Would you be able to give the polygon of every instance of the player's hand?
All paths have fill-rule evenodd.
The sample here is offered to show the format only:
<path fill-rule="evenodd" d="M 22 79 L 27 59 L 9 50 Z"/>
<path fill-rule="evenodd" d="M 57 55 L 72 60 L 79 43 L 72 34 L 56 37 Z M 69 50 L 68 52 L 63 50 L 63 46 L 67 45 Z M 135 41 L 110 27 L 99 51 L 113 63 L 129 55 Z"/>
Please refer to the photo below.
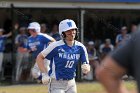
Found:
<path fill-rule="evenodd" d="M 81 66 L 83 74 L 87 74 L 90 70 L 90 65 L 88 64 L 82 64 L 82 66 Z"/>
<path fill-rule="evenodd" d="M 51 80 L 47 73 L 42 73 L 42 83 L 46 85 L 49 84 Z"/>

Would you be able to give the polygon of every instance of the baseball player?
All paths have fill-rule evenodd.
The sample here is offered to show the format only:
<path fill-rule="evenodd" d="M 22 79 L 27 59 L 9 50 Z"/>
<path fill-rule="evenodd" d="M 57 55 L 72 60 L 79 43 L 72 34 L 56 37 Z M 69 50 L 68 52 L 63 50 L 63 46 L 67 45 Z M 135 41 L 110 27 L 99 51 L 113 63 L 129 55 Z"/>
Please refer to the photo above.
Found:
<path fill-rule="evenodd" d="M 2 28 L 0 28 L 0 77 L 1 79 L 2 70 L 2 66 L 4 54 L 5 46 L 5 40 L 13 34 L 10 32 L 7 34 L 3 35 L 4 29 Z"/>
<path fill-rule="evenodd" d="M 29 32 L 31 36 L 28 38 L 27 44 L 27 48 L 30 52 L 33 58 L 33 62 L 36 62 L 35 61 L 35 60 L 37 56 L 43 49 L 47 47 L 49 43 L 55 41 L 55 39 L 48 35 L 43 33 L 40 33 L 40 24 L 36 22 L 33 22 L 29 24 L 28 29 Z M 31 64 L 32 65 L 34 65 L 34 66 L 32 69 L 32 75 L 34 78 L 38 78 L 39 77 L 38 73 L 40 72 L 38 67 L 36 63 L 35 66 L 34 64 L 35 63 Z M 50 64 L 49 63 L 49 60 L 44 59 L 45 64 L 46 64 Z M 45 68 L 49 69 L 49 67 L 49 65 L 48 66 L 48 67 Z M 48 62 L 46 62 L 47 60 Z"/>
<path fill-rule="evenodd" d="M 52 43 L 38 55 L 36 61 L 42 73 L 42 83 L 44 84 L 48 84 L 49 86 L 49 93 L 77 93 L 76 85 L 75 80 L 75 75 L 76 67 L 78 64 L 78 62 L 81 62 L 83 64 L 81 65 L 82 71 L 85 75 L 86 74 L 90 71 L 90 67 L 88 57 L 87 51 L 84 45 L 76 40 L 78 36 L 77 29 L 78 31 L 78 29 L 74 21 L 70 19 L 66 19 L 62 21 L 61 21 L 59 25 L 59 33 L 62 37 L 62 40 L 57 41 Z M 50 59 L 50 69 L 49 71 L 46 69 L 43 61 L 46 57 L 49 61 Z"/>

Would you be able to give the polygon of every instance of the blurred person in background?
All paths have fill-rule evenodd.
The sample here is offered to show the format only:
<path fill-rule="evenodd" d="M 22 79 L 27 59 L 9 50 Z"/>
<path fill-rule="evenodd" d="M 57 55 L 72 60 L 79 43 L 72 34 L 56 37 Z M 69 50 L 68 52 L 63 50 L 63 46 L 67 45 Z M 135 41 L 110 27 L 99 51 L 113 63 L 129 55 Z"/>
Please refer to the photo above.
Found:
<path fill-rule="evenodd" d="M 94 70 L 96 66 L 97 68 L 97 66 L 99 63 L 99 54 L 95 47 L 94 42 L 92 41 L 90 41 L 88 42 L 86 48 L 87 46 L 87 50 L 89 61 L 90 66 L 91 64 L 91 69 L 89 73 L 87 75 L 83 76 L 84 79 L 89 80 L 94 80 L 95 76 Z"/>
<path fill-rule="evenodd" d="M 132 24 L 131 27 L 131 33 L 133 33 L 137 31 L 137 29 L 138 29 L 136 24 Z"/>
<path fill-rule="evenodd" d="M 127 35 L 128 30 L 126 26 L 123 26 L 121 29 L 121 33 L 116 36 L 116 47 L 120 47 L 130 39 L 131 37 L 128 33 Z"/>
<path fill-rule="evenodd" d="M 4 34 L 3 36 L 4 29 L 2 28 L 0 28 L 0 80 L 2 77 L 2 67 L 4 54 L 5 46 L 5 40 L 12 35 L 12 32 L 7 33 L 9 34 Z"/>
<path fill-rule="evenodd" d="M 101 59 L 102 59 L 110 52 L 114 50 L 114 45 L 111 44 L 111 40 L 109 39 L 105 39 L 105 42 L 102 44 L 101 44 L 99 48 L 99 52 L 101 53 Z"/>
<path fill-rule="evenodd" d="M 27 28 L 30 35 L 29 39 L 28 37 L 27 48 L 29 52 L 30 52 L 32 57 L 32 61 L 31 66 L 33 66 L 32 71 L 31 69 L 32 73 L 32 76 L 37 79 L 37 77 L 38 79 L 40 75 L 38 73 L 40 72 L 38 67 L 37 64 L 33 64 L 35 63 L 35 60 L 37 56 L 41 51 L 47 47 L 50 42 L 54 42 L 55 40 L 55 39 L 48 35 L 40 32 L 41 28 L 39 23 L 37 22 L 31 22 L 28 27 L 29 28 Z M 45 59 L 44 58 L 44 63 L 47 64 L 47 67 L 45 68 L 49 69 L 49 60 Z"/>
<path fill-rule="evenodd" d="M 94 46 L 94 42 L 93 41 L 89 41 L 87 45 L 87 50 L 89 58 L 89 60 L 93 60 L 96 56 L 97 58 L 97 52 Z"/>
<path fill-rule="evenodd" d="M 55 23 L 52 27 L 52 29 L 50 35 L 57 41 L 61 39 L 60 35 L 58 31 L 58 25 L 56 24 Z"/>
<path fill-rule="evenodd" d="M 16 72 L 16 76 L 15 80 L 18 82 L 20 78 L 24 65 L 29 65 L 27 64 L 22 64 L 25 63 L 29 63 L 29 53 L 27 51 L 23 51 L 27 44 L 27 41 L 28 37 L 26 33 L 26 28 L 24 27 L 20 27 L 19 30 L 19 35 L 18 33 L 15 39 L 15 42 L 17 50 L 16 61 L 16 67 L 15 65 Z"/>
<path fill-rule="evenodd" d="M 47 33 L 48 35 L 49 32 L 46 24 L 45 23 L 41 23 L 43 24 L 40 24 L 41 28 L 41 33 L 45 33 L 46 34 Z"/>

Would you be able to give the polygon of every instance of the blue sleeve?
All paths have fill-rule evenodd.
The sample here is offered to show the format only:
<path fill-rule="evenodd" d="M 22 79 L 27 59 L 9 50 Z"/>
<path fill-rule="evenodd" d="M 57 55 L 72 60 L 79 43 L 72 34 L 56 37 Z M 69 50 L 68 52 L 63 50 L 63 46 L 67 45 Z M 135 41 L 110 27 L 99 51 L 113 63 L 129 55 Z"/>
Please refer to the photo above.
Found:
<path fill-rule="evenodd" d="M 43 37 L 43 41 L 47 46 L 50 41 L 51 43 L 51 40 L 49 38 L 45 37 Z"/>
<path fill-rule="evenodd" d="M 83 63 L 89 64 L 88 54 L 86 48 L 85 47 L 81 47 L 81 54 L 80 59 L 83 65 Z"/>
<path fill-rule="evenodd" d="M 51 60 L 57 53 L 57 52 L 56 48 L 52 50 L 45 58 L 48 58 L 46 59 Z"/>
<path fill-rule="evenodd" d="M 49 60 L 51 60 L 58 52 L 56 45 L 57 44 L 51 44 L 53 43 L 49 44 L 49 46 L 41 52 L 43 56 Z"/>

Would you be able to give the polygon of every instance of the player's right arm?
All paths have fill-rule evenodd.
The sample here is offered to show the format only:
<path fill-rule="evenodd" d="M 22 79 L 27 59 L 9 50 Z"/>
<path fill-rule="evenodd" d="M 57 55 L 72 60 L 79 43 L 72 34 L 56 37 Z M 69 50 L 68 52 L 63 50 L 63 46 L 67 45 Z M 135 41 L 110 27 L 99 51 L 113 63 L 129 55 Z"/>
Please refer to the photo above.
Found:
<path fill-rule="evenodd" d="M 50 81 L 50 77 L 48 76 L 48 72 L 44 64 L 44 61 L 45 57 L 41 54 L 43 53 L 39 53 L 39 54 L 36 59 L 37 64 L 41 72 L 42 77 L 41 81 L 42 79 L 42 83 L 47 85 Z"/>
<path fill-rule="evenodd" d="M 39 68 L 42 73 L 47 73 L 48 72 L 44 65 L 44 61 L 45 57 L 41 54 L 43 53 L 39 53 L 39 54 L 36 59 L 37 65 L 38 63 Z"/>
<path fill-rule="evenodd" d="M 80 53 L 81 51 L 80 57 L 81 55 L 80 60 L 82 64 L 81 65 L 82 73 L 86 75 L 87 74 L 89 73 L 90 69 L 89 60 L 87 50 L 85 46 L 81 43 L 78 43 L 81 45 L 81 49 Z"/>
<path fill-rule="evenodd" d="M 51 60 L 56 53 L 55 48 L 57 44 L 53 43 L 52 42 L 49 46 L 40 53 L 39 54 L 37 57 L 36 62 L 42 74 L 42 83 L 44 84 L 48 84 L 50 82 L 50 78 L 48 74 L 48 70 L 46 68 L 44 63 L 44 59 L 47 58 L 49 60 Z"/>
<path fill-rule="evenodd" d="M 47 73 L 48 72 L 45 67 L 44 64 L 44 60 L 45 58 L 49 60 L 51 60 L 56 53 L 58 51 L 55 51 L 57 45 L 56 42 L 52 42 L 54 43 L 49 44 L 49 46 L 41 52 L 39 54 L 37 57 L 36 61 L 39 68 L 42 73 Z"/>

